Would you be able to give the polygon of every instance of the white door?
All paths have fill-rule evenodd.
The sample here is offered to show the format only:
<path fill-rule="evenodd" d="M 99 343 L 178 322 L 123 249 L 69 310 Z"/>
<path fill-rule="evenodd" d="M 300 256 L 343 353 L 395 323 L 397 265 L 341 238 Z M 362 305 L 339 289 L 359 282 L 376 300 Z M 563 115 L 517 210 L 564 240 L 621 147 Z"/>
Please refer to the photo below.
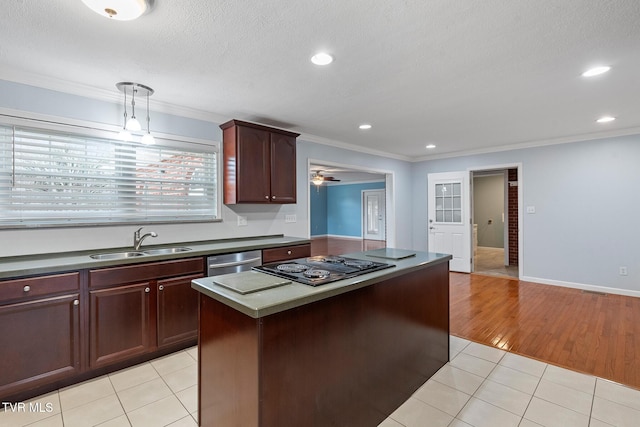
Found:
<path fill-rule="evenodd" d="M 370 240 L 379 240 L 383 241 L 386 239 L 385 226 L 386 221 L 385 208 L 385 190 L 365 190 L 362 192 L 363 196 L 363 238 Z"/>
<path fill-rule="evenodd" d="M 437 173 L 428 175 L 428 233 L 429 251 L 450 254 L 454 257 L 450 262 L 450 271 L 471 273 L 471 230 L 469 189 L 470 191 L 470 175 L 466 170 L 459 172 Z"/>

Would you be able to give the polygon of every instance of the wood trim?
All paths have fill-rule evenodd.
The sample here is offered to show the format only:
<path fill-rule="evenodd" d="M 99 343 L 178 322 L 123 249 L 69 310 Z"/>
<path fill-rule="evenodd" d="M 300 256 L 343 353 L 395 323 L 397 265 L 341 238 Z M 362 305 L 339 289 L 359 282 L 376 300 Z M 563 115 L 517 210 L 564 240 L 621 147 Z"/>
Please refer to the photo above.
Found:
<path fill-rule="evenodd" d="M 193 274 L 203 274 L 205 263 L 203 257 L 185 259 L 139 264 L 104 268 L 89 271 L 89 288 L 104 287 L 144 281 L 154 280 L 159 278 Z"/>

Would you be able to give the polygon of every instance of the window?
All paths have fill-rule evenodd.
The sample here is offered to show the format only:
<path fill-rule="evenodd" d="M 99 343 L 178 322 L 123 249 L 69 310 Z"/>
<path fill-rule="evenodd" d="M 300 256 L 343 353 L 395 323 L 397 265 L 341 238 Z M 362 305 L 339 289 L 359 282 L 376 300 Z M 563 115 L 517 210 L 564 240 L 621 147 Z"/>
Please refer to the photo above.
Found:
<path fill-rule="evenodd" d="M 436 222 L 441 223 L 462 223 L 462 210 L 461 206 L 462 198 L 461 192 L 462 184 L 461 182 L 450 182 L 452 183 L 440 184 L 436 184 L 435 189 L 436 190 L 435 203 Z"/>
<path fill-rule="evenodd" d="M 163 140 L 157 145 L 148 146 L 111 139 L 49 130 L 15 126 L 0 125 L 0 227 L 33 226 L 61 226 L 95 224 L 204 221 L 216 219 L 217 210 L 217 157 L 214 149 L 200 144 Z"/>

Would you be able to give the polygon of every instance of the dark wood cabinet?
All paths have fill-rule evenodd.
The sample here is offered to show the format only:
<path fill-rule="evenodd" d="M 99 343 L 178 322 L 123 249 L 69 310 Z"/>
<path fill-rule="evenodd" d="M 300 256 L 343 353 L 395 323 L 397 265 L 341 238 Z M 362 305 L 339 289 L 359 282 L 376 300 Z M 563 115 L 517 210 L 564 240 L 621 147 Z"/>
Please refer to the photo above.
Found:
<path fill-rule="evenodd" d="M 178 343 L 197 339 L 198 321 L 198 292 L 191 287 L 191 281 L 204 276 L 200 274 L 162 280 L 157 281 L 157 332 L 158 348 Z"/>
<path fill-rule="evenodd" d="M 190 288 L 191 280 L 203 276 L 204 268 L 203 257 L 148 263 L 91 270 L 89 274 L 89 288 L 90 302 L 89 317 L 90 367 L 95 368 L 108 365 L 152 352 L 160 348 L 164 348 L 190 342 L 195 344 L 197 337 L 197 292 Z"/>
<path fill-rule="evenodd" d="M 69 273 L 5 281 L 0 282 L 0 334 L 3 344 L 0 348 L 0 359 L 4 368 L 0 370 L 0 397 L 22 392 L 46 384 L 74 376 L 81 371 L 80 294 L 78 273 Z"/>
<path fill-rule="evenodd" d="M 310 244 L 304 244 L 300 245 L 294 245 L 282 247 L 266 249 L 262 250 L 262 263 L 268 263 L 287 260 L 311 256 L 311 248 Z"/>
<path fill-rule="evenodd" d="M 253 203 L 274 203 L 279 204 L 296 203 L 296 139 L 299 134 L 256 124 L 236 120 L 232 120 L 220 126 L 223 131 L 224 183 L 224 204 Z"/>
<path fill-rule="evenodd" d="M 96 368 L 143 354 L 151 350 L 156 344 L 152 342 L 150 328 L 153 322 L 152 315 L 150 309 L 152 284 L 148 282 L 134 284 L 90 291 L 90 367 Z"/>

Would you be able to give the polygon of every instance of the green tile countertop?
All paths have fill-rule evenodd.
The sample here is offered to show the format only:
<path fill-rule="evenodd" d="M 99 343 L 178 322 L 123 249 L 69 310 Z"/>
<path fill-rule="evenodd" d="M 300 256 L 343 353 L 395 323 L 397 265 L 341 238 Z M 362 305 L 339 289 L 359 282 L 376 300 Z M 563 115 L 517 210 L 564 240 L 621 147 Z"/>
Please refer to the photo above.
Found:
<path fill-rule="evenodd" d="M 158 245 L 144 245 L 139 251 L 170 247 L 188 247 L 192 250 L 178 253 L 157 255 L 147 255 L 123 259 L 97 260 L 89 256 L 93 254 L 132 251 L 132 247 L 89 250 L 83 251 L 0 258 L 0 279 L 24 276 L 112 266 L 117 265 L 136 264 L 148 262 L 178 259 L 199 256 L 239 252 L 311 243 L 309 239 L 290 237 L 278 235 L 245 238 L 192 242 L 186 242 Z"/>
<path fill-rule="evenodd" d="M 293 281 L 287 284 L 257 292 L 241 294 L 215 283 L 219 276 L 215 276 L 192 280 L 192 287 L 205 295 L 239 311 L 253 318 L 259 318 L 307 304 L 374 284 L 389 279 L 432 265 L 448 262 L 452 257 L 446 254 L 413 251 L 417 255 L 397 260 L 377 259 L 377 261 L 393 264 L 394 267 L 314 287 Z M 344 256 L 366 260 L 371 260 L 371 253 L 375 251 L 344 254 Z M 256 272 L 255 274 L 270 276 L 265 273 Z"/>

